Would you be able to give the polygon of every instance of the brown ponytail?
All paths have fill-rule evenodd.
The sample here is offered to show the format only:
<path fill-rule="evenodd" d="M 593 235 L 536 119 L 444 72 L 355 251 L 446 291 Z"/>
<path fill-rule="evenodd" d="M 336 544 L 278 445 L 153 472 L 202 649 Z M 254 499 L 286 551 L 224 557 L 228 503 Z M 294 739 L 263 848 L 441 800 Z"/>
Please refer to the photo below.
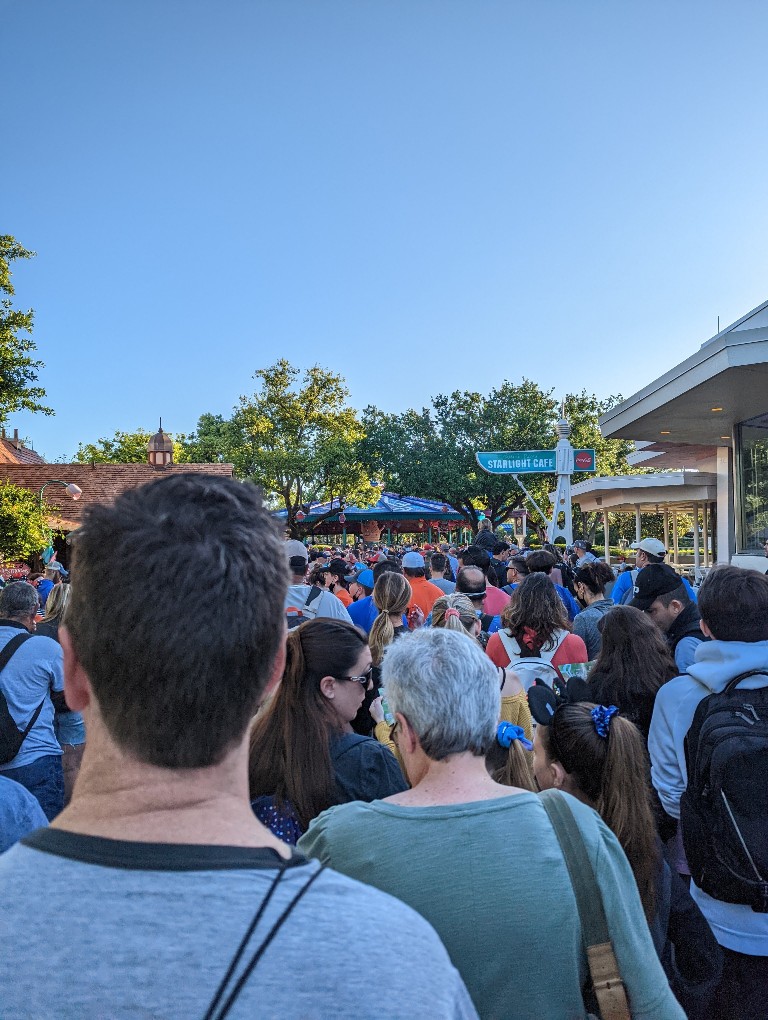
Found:
<path fill-rule="evenodd" d="M 409 583 L 403 575 L 388 571 L 380 575 L 373 590 L 373 601 L 379 613 L 371 628 L 369 636 L 369 644 L 373 663 L 376 667 L 381 663 L 384 651 L 394 638 L 394 628 L 389 614 L 403 614 L 411 601 L 412 593 Z"/>
<path fill-rule="evenodd" d="M 658 864 L 658 854 L 648 778 L 648 766 L 644 739 L 634 724 L 619 715 L 614 715 L 607 726 L 607 737 L 599 736 L 591 713 L 597 706 L 589 702 L 558 707 L 549 727 L 541 726 L 541 738 L 550 759 L 559 762 L 616 836 L 627 857 L 635 877 L 647 919 L 651 922 L 655 911 L 655 880 Z"/>

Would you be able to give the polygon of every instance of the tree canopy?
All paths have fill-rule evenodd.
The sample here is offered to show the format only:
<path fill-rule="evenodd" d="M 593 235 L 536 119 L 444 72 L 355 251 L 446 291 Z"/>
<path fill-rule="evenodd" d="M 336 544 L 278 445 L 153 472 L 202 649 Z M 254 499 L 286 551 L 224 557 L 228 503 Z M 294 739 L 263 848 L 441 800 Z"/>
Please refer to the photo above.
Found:
<path fill-rule="evenodd" d="M 217 440 L 228 445 L 227 452 L 239 477 L 247 478 L 260 485 L 268 496 L 276 497 L 288 513 L 288 526 L 297 533 L 296 513 L 315 501 L 339 500 L 341 504 L 354 502 L 364 506 L 375 504 L 379 493 L 371 483 L 358 451 L 364 434 L 356 413 L 347 403 L 349 394 L 342 377 L 315 365 L 302 373 L 284 358 L 254 374 L 260 385 L 251 397 L 242 396 L 228 425 L 211 415 L 206 418 L 202 441 Z M 202 442 L 199 429 L 195 442 Z"/>
<path fill-rule="evenodd" d="M 25 559 L 43 549 L 48 543 L 50 535 L 46 517 L 52 512 L 50 506 L 42 507 L 38 494 L 7 482 L 0 486 L 0 558 L 7 560 Z"/>
<path fill-rule="evenodd" d="M 5 424 L 11 414 L 17 411 L 24 410 L 51 415 L 54 411 L 41 402 L 45 397 L 45 390 L 37 384 L 38 372 L 43 366 L 42 362 L 33 358 L 36 348 L 31 336 L 34 314 L 31 309 L 25 312 L 14 308 L 10 298 L 15 294 L 11 279 L 11 265 L 15 260 L 32 258 L 35 253 L 27 250 L 10 235 L 0 235 L 0 292 L 3 296 L 0 302 L 0 425 Z"/>
<path fill-rule="evenodd" d="M 382 477 L 387 487 L 399 492 L 442 500 L 469 519 L 476 528 L 482 512 L 488 516 L 495 527 L 509 520 L 514 510 L 527 504 L 525 493 L 511 475 L 491 476 L 478 467 L 474 453 L 484 450 L 514 451 L 554 448 L 560 408 L 552 392 L 525 378 L 519 385 L 506 381 L 485 396 L 477 392 L 459 391 L 433 398 L 431 406 L 392 415 L 369 405 L 362 414 L 366 437 L 360 449 L 371 474 Z M 572 427 L 571 441 L 575 447 L 596 448 L 598 473 L 614 473 L 627 469 L 626 456 L 632 444 L 601 437 L 597 417 L 617 398 L 603 401 L 584 392 L 566 397 L 565 410 Z M 524 483 L 544 511 L 549 511 L 548 493 L 554 486 L 553 475 L 525 475 Z M 534 520 L 539 515 L 531 508 Z"/>

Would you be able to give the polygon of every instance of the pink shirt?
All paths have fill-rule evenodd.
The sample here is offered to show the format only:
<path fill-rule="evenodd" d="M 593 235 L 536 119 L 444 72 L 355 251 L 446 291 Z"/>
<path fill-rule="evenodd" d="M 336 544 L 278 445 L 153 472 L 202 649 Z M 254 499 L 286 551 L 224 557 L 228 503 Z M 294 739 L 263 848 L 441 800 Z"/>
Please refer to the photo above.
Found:
<path fill-rule="evenodd" d="M 484 608 L 484 612 L 489 615 L 494 616 L 500 615 L 503 610 L 510 601 L 510 597 L 507 593 L 496 587 L 487 584 Z"/>

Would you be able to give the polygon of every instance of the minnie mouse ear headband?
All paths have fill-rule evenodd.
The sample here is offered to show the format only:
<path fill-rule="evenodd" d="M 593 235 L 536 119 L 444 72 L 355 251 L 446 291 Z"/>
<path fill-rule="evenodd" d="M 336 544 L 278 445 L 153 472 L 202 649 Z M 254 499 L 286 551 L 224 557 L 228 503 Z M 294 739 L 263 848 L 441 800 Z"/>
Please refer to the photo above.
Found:
<path fill-rule="evenodd" d="M 540 725 L 550 726 L 557 710 L 563 706 L 589 700 L 586 682 L 575 677 L 570 679 L 564 692 L 556 692 L 542 684 L 536 684 L 528 690 L 528 701 L 532 717 Z M 608 739 L 611 719 L 620 712 L 617 706 L 596 705 L 590 713 L 597 735 L 603 739 Z"/>
<path fill-rule="evenodd" d="M 588 686 L 584 680 L 578 677 L 571 677 L 566 684 L 558 683 L 555 690 L 537 681 L 528 691 L 528 701 L 531 714 L 533 718 L 538 724 L 549 726 L 557 708 L 563 705 L 572 704 L 589 700 Z"/>

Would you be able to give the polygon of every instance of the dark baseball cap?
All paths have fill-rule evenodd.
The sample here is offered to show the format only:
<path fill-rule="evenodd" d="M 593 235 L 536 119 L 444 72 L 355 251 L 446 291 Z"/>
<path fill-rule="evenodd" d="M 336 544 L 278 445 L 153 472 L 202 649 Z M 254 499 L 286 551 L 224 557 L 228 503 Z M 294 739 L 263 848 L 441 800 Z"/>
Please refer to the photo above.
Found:
<path fill-rule="evenodd" d="M 682 579 L 670 565 L 664 564 L 650 564 L 638 572 L 634 588 L 634 597 L 629 605 L 644 611 L 648 610 L 654 601 L 660 596 L 675 590 L 683 583 Z"/>

